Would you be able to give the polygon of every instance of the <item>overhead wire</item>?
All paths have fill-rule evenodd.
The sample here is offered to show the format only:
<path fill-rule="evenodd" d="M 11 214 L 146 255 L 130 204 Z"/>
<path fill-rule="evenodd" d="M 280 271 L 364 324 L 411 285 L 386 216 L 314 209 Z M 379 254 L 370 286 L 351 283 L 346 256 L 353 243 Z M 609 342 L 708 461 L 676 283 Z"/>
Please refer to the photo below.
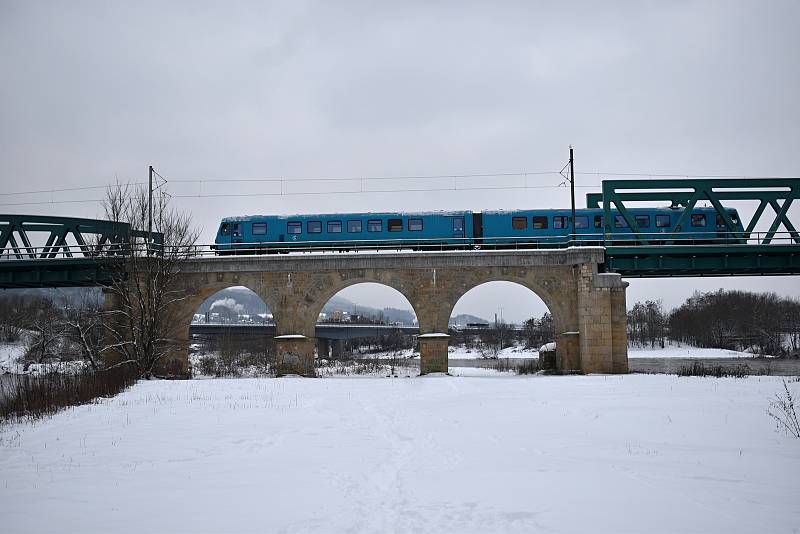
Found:
<path fill-rule="evenodd" d="M 170 184 L 195 183 L 200 184 L 200 194 L 178 194 L 169 196 L 178 199 L 261 197 L 276 196 L 295 196 L 415 192 L 468 191 L 537 189 L 552 189 L 560 187 L 564 184 L 529 185 L 459 186 L 455 180 L 473 178 L 499 178 L 553 175 L 558 177 L 562 173 L 558 171 L 519 171 L 514 172 L 408 175 L 364 176 L 356 177 L 290 177 L 240 178 L 193 178 L 171 179 Z M 726 175 L 720 174 L 715 175 L 683 173 L 683 174 L 631 172 L 578 171 L 575 173 L 584 176 L 635 176 L 645 178 L 700 178 L 757 179 L 771 178 L 776 179 L 790 179 L 798 177 L 786 176 Z M 281 183 L 280 192 L 220 193 L 202 193 L 202 183 Z M 453 185 L 448 187 L 373 189 L 364 189 L 366 182 L 382 181 L 421 180 L 430 180 L 453 179 Z M 314 182 L 357 182 L 361 186 L 356 190 L 324 191 L 285 191 L 286 185 Z M 8 192 L 0 192 L 0 197 L 42 194 L 49 194 L 106 189 L 110 186 L 104 185 Z M 59 204 L 94 203 L 102 202 L 104 199 L 76 199 L 54 200 L 45 201 L 3 202 L 0 206 L 25 206 Z M 576 185 L 576 188 L 589 189 L 598 188 L 599 184 Z M 163 182 L 157 189 L 167 183 L 167 179 L 155 170 L 153 171 Z M 136 181 L 124 185 L 143 186 L 148 182 Z"/>

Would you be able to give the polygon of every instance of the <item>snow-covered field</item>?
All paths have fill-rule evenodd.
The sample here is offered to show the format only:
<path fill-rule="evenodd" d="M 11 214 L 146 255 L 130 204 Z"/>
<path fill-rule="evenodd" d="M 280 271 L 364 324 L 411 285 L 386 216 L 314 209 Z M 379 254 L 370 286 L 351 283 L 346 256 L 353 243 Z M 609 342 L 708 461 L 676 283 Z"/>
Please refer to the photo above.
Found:
<path fill-rule="evenodd" d="M 662 375 L 590 376 L 519 376 L 487 370 L 452 368 L 455 377 L 196 380 L 141 382 L 118 397 L 71 409 L 39 423 L 9 425 L 0 430 L 0 523 L 3 532 L 346 532 L 796 532 L 800 524 L 800 441 L 779 433 L 765 412 L 769 398 L 783 388 L 775 377 L 736 379 L 682 378 Z M 800 396 L 800 382 L 789 385 Z"/>

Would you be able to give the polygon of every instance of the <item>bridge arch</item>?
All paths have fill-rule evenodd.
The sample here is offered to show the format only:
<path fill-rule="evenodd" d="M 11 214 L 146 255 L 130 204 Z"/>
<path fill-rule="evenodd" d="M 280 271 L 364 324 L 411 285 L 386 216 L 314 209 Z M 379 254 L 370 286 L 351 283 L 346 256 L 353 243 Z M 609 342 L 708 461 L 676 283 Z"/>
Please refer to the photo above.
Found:
<path fill-rule="evenodd" d="M 342 277 L 338 280 L 332 281 L 322 287 L 314 294 L 304 326 L 304 334 L 313 337 L 316 323 L 319 316 L 325 306 L 335 295 L 348 288 L 362 284 L 376 284 L 390 288 L 403 296 L 420 322 L 420 317 L 414 291 L 403 277 L 395 276 L 371 270 L 368 272 L 358 273 L 358 276 L 352 276 Z"/>
<path fill-rule="evenodd" d="M 534 276 L 528 276 L 499 272 L 484 272 L 473 274 L 465 279 L 450 298 L 448 314 L 449 319 L 459 301 L 468 293 L 484 285 L 497 282 L 511 283 L 528 290 L 538 297 L 545 305 L 553 318 L 557 332 L 563 332 L 575 325 L 574 310 L 570 309 L 570 299 L 563 298 L 571 292 L 564 285 L 563 280 L 545 279 L 538 279 Z"/>
<path fill-rule="evenodd" d="M 324 320 L 334 322 L 339 321 L 348 322 L 352 321 L 353 314 L 359 312 L 358 307 L 373 308 L 370 312 L 371 316 L 364 317 L 363 309 L 359 315 L 363 315 L 356 323 L 368 324 L 381 317 L 375 317 L 374 313 L 376 309 L 381 315 L 386 307 L 406 308 L 410 310 L 411 317 L 403 317 L 406 326 L 412 326 L 417 320 L 417 315 L 414 305 L 404 293 L 394 287 L 384 283 L 372 281 L 350 280 L 337 291 L 327 290 L 311 310 L 311 314 L 320 319 L 326 307 L 330 308 L 329 304 L 339 295 L 354 304 L 354 310 L 348 313 L 350 318 L 327 315 Z M 344 347 L 343 338 L 325 339 L 319 335 L 316 327 L 320 320 L 315 323 L 313 335 L 317 343 L 317 357 L 326 357 L 329 353 L 334 356 L 340 354 Z M 386 302 L 370 301 L 375 295 L 365 298 L 361 296 L 353 297 L 348 291 L 360 286 L 373 294 L 379 290 L 388 291 L 395 299 L 395 306 L 386 306 Z M 341 309 L 336 311 L 346 312 L 347 310 Z"/>

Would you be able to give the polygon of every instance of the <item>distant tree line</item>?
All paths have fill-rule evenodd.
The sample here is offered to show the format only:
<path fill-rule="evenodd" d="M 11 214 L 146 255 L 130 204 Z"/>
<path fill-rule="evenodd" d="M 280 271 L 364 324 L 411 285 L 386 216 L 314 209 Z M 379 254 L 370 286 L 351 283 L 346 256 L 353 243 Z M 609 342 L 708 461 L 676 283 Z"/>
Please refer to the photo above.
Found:
<path fill-rule="evenodd" d="M 769 355 L 787 355 L 800 353 L 800 301 L 779 296 L 774 293 L 758 293 L 734 290 L 720 290 L 715 292 L 697 293 L 691 297 L 682 305 L 671 312 L 668 319 L 669 337 L 673 340 L 692 344 L 701 347 L 715 347 L 736 350 L 751 350 L 755 353 Z"/>
<path fill-rule="evenodd" d="M 757 293 L 744 291 L 720 289 L 714 292 L 696 293 L 680 306 L 669 312 L 665 312 L 660 301 L 637 302 L 627 314 L 629 343 L 640 346 L 663 347 L 666 340 L 707 348 L 719 348 L 742 351 L 750 351 L 757 354 L 784 356 L 800 353 L 800 302 L 790 298 L 781 297 L 774 293 Z"/>
<path fill-rule="evenodd" d="M 666 330 L 668 317 L 663 308 L 661 301 L 648 300 L 643 303 L 638 301 L 627 314 L 628 330 L 628 339 L 629 343 L 639 346 L 649 346 L 653 348 L 657 346 L 663 348 L 665 344 Z"/>
<path fill-rule="evenodd" d="M 64 299 L 57 301 L 41 296 L 7 294 L 0 296 L 0 309 L 4 310 L 0 318 L 0 336 L 3 342 L 16 342 L 23 343 L 26 349 L 23 358 L 26 367 L 32 363 L 39 363 L 84 360 L 93 368 L 98 368 L 103 350 L 99 306 L 97 300 L 88 295 L 82 302 Z"/>

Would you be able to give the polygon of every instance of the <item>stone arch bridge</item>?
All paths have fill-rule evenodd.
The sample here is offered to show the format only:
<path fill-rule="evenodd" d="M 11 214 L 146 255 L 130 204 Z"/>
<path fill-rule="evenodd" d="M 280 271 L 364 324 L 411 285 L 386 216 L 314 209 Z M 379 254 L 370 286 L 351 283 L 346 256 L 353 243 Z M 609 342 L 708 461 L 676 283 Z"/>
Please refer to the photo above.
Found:
<path fill-rule="evenodd" d="M 514 282 L 532 290 L 544 301 L 554 319 L 557 346 L 556 361 L 558 370 L 588 373 L 625 373 L 628 369 L 627 355 L 625 282 L 616 274 L 598 273 L 598 267 L 604 260 L 603 248 L 584 247 L 559 250 L 531 250 L 404 253 L 308 254 L 198 258 L 188 261 L 176 279 L 189 296 L 182 301 L 177 314 L 186 343 L 193 314 L 204 300 L 218 291 L 233 286 L 246 286 L 261 297 L 274 315 L 279 369 L 287 373 L 314 375 L 315 325 L 322 308 L 332 296 L 348 286 L 365 282 L 379 283 L 394 288 L 406 297 L 418 317 L 421 373 L 448 372 L 448 322 L 455 305 L 462 295 L 478 285 L 492 281 Z M 188 353 L 175 354 L 184 369 L 188 369 Z"/>

